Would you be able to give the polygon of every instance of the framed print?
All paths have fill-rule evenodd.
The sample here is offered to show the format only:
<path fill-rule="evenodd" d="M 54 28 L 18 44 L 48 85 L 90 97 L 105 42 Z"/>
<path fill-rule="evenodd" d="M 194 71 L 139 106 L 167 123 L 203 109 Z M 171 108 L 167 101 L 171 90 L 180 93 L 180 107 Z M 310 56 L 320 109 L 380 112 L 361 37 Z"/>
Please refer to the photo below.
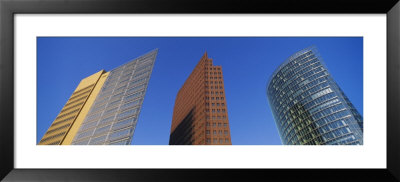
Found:
<path fill-rule="evenodd" d="M 223 180 L 227 177 L 254 180 L 267 178 L 276 181 L 300 180 L 317 181 L 321 178 L 329 180 L 354 180 L 399 181 L 398 121 L 399 35 L 399 2 L 389 1 L 384 3 L 359 1 L 307 1 L 300 3 L 288 1 L 220 1 L 216 2 L 206 1 L 117 1 L 102 0 L 97 2 L 87 1 L 5 1 L 0 2 L 1 20 L 1 136 L 1 179 L 8 181 L 32 180 L 111 181 L 149 181 L 169 179 L 173 181 L 200 180 Z"/>

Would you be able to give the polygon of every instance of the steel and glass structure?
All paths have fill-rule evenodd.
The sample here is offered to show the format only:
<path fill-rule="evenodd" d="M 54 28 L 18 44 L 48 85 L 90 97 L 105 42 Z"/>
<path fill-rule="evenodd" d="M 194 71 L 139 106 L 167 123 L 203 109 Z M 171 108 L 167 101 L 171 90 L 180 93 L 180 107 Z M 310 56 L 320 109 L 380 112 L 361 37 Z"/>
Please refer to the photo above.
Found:
<path fill-rule="evenodd" d="M 45 145 L 129 145 L 132 139 L 147 87 L 152 71 L 158 50 L 156 49 L 142 56 L 132 60 L 127 63 L 107 72 L 103 70 L 82 80 L 62 110 L 43 137 L 39 143 Z"/>
<path fill-rule="evenodd" d="M 315 47 L 310 47 L 296 53 L 290 57 L 275 70 L 270 79 L 267 85 L 267 95 L 281 139 L 283 144 L 290 145 L 363 145 L 363 121 L 362 117 L 349 100 L 329 73 L 318 52 Z"/>

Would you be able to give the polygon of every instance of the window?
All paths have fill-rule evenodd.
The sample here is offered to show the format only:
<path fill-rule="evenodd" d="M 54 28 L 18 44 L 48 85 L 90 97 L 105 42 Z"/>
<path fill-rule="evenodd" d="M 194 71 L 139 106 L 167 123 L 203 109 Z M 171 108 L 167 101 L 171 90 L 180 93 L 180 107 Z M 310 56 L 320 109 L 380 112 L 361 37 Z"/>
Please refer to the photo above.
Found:
<path fill-rule="evenodd" d="M 105 124 L 110 122 L 114 120 L 114 116 L 110 116 L 112 117 L 103 118 L 100 122 L 99 125 Z"/>
<path fill-rule="evenodd" d="M 139 104 L 139 100 L 137 100 L 132 102 L 126 103 L 125 104 L 121 106 L 121 110 L 136 106 Z"/>
<path fill-rule="evenodd" d="M 93 130 L 90 130 L 79 134 L 77 137 L 79 139 L 89 136 L 91 136 L 93 132 Z"/>
<path fill-rule="evenodd" d="M 212 112 L 215 113 L 215 109 L 212 109 Z"/>
<path fill-rule="evenodd" d="M 217 144 L 218 139 L 217 141 L 217 139 L 213 139 L 213 143 L 216 144 Z"/>
<path fill-rule="evenodd" d="M 117 111 L 118 107 L 114 107 L 114 108 L 109 109 L 105 111 L 103 115 L 105 116 L 109 114 L 113 114 Z"/>
<path fill-rule="evenodd" d="M 227 123 L 224 123 L 224 127 L 227 127 Z"/>
<path fill-rule="evenodd" d="M 117 130 L 125 127 L 130 126 L 135 119 L 136 118 L 129 118 L 131 119 L 127 119 L 119 122 L 113 125 L 112 130 Z"/>
<path fill-rule="evenodd" d="M 226 130 L 224 130 L 224 134 L 227 135 L 228 135 L 228 131 Z"/>
<path fill-rule="evenodd" d="M 217 133 L 217 131 L 215 130 L 213 130 L 213 134 L 216 135 Z"/>
<path fill-rule="evenodd" d="M 95 125 L 96 127 L 97 122 L 89 122 L 91 123 L 86 123 L 81 126 L 81 130 L 83 130 L 94 127 Z"/>
<path fill-rule="evenodd" d="M 108 135 L 105 135 L 98 137 L 91 140 L 89 144 L 99 144 L 104 142 L 107 136 Z"/>
<path fill-rule="evenodd" d="M 220 135 L 222 135 L 222 130 L 219 130 L 218 133 Z"/>
<path fill-rule="evenodd" d="M 140 85 L 129 89 L 127 92 L 127 94 L 130 94 L 135 92 L 145 87 L 145 85 Z"/>
<path fill-rule="evenodd" d="M 219 139 L 220 144 L 223 144 L 223 139 Z"/>
<path fill-rule="evenodd" d="M 206 126 L 210 126 L 210 123 L 208 122 L 207 121 Z"/>
<path fill-rule="evenodd" d="M 122 95 L 125 93 L 122 92 L 120 93 L 119 93 L 115 95 L 112 96 L 110 100 L 114 100 L 114 99 L 122 97 Z"/>
<path fill-rule="evenodd" d="M 134 109 L 132 110 L 128 110 L 119 114 L 118 114 L 117 118 L 119 119 L 117 120 L 124 118 L 134 115 L 137 111 L 139 109 Z"/>
<path fill-rule="evenodd" d="M 87 122 L 89 120 L 93 120 L 97 119 L 100 115 L 102 113 L 97 113 L 99 114 L 90 115 L 92 116 L 87 116 L 86 118 Z"/>
<path fill-rule="evenodd" d="M 215 121 L 213 124 L 214 128 L 216 125 Z"/>
<path fill-rule="evenodd" d="M 137 97 L 141 96 L 142 92 L 137 92 L 139 93 L 136 93 L 132 95 L 125 97 L 124 100 L 126 102 L 132 100 L 137 99 Z"/>
<path fill-rule="evenodd" d="M 218 127 L 221 127 L 222 125 L 222 123 L 218 123 Z"/>
<path fill-rule="evenodd" d="M 129 78 L 126 79 L 121 81 L 118 83 L 121 84 L 128 82 Z"/>
<path fill-rule="evenodd" d="M 97 128 L 94 134 L 95 135 L 97 135 L 101 133 L 107 132 L 111 127 L 111 125 L 109 125 L 99 128 Z"/>
<path fill-rule="evenodd" d="M 212 106 L 215 106 L 215 103 L 212 103 Z"/>
<path fill-rule="evenodd" d="M 209 135 L 210 134 L 210 130 L 206 130 L 206 134 Z"/>
<path fill-rule="evenodd" d="M 109 107 L 119 103 L 121 100 L 118 100 L 108 103 L 107 107 Z"/>
<path fill-rule="evenodd" d="M 110 134 L 110 140 L 113 140 L 127 136 L 130 132 L 130 129 L 125 129 L 127 130 L 118 131 L 114 133 Z"/>

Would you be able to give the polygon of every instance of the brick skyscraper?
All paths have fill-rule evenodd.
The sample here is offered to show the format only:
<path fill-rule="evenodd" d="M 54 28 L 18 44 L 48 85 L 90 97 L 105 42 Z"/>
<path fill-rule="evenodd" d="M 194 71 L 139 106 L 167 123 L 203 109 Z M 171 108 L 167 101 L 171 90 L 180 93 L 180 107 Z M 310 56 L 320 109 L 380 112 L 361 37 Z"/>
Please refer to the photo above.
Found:
<path fill-rule="evenodd" d="M 172 145 L 231 145 L 231 141 L 227 109 L 225 97 L 223 77 L 221 66 L 213 66 L 213 61 L 205 53 L 186 81 L 179 91 L 176 98 L 174 107 L 169 144 Z"/>

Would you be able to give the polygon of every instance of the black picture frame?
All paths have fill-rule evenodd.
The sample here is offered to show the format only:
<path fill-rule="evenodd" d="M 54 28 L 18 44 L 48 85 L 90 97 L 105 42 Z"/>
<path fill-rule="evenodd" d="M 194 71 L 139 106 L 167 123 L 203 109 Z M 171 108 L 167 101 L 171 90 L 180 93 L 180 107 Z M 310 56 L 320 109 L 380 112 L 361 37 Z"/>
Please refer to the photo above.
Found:
<path fill-rule="evenodd" d="M 400 39 L 399 32 L 400 3 L 396 0 L 378 1 L 352 0 L 306 0 L 302 1 L 286 0 L 170 0 L 80 0 L 0 0 L 0 104 L 0 179 L 7 181 L 212 181 L 234 179 L 249 181 L 259 180 L 280 181 L 371 181 L 400 181 L 400 153 L 399 148 L 400 140 L 399 107 L 400 49 L 399 43 Z M 315 14 L 324 13 L 379 13 L 387 15 L 387 169 L 381 169 L 14 169 L 14 56 L 14 14 L 31 14 L 32 13 L 66 13 L 70 14 L 103 13 L 208 13 L 234 13 L 245 14 L 254 13 L 258 14 L 271 13 L 311 13 Z"/>

